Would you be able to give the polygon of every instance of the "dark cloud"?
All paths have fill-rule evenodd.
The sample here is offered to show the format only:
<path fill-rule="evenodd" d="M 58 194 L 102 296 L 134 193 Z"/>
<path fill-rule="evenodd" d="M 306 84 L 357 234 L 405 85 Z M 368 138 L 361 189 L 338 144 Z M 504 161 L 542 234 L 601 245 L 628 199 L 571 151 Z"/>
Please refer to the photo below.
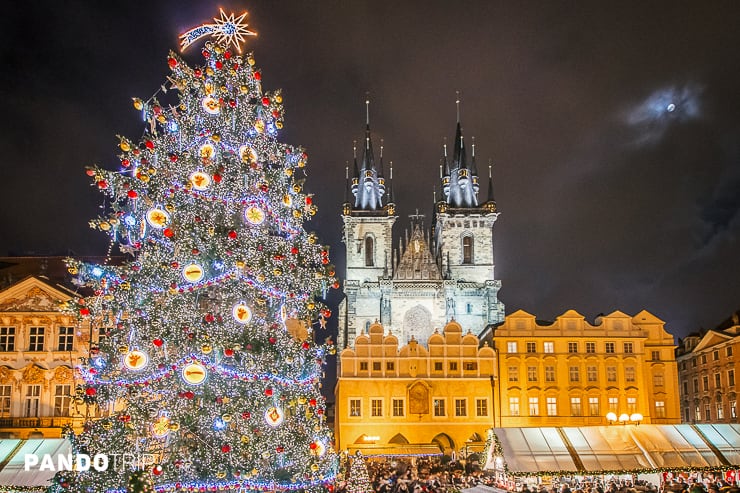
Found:
<path fill-rule="evenodd" d="M 443 137 L 453 138 L 456 90 L 462 93 L 462 120 L 466 137 L 475 136 L 479 164 L 493 158 L 496 196 L 502 214 L 496 226 L 497 276 L 503 280 L 502 298 L 510 311 L 520 308 L 549 319 L 573 307 L 588 317 L 618 309 L 634 314 L 645 307 L 663 319 L 677 335 L 719 322 L 740 305 L 740 258 L 737 254 L 738 214 L 740 66 L 734 62 L 740 39 L 740 6 L 735 2 L 690 3 L 662 2 L 499 2 L 294 0 L 203 2 L 162 1 L 72 2 L 43 1 L 5 5 L 0 26 L 0 92 L 5 103 L 0 137 L 3 177 L 0 251 L 91 254 L 106 251 L 105 238 L 87 228 L 87 219 L 96 216 L 103 199 L 89 185 L 83 166 L 95 162 L 114 167 L 116 134 L 138 137 L 144 128 L 129 98 L 151 96 L 165 79 L 167 50 L 177 48 L 177 34 L 216 15 L 218 6 L 237 11 L 247 9 L 258 38 L 251 42 L 267 88 L 284 88 L 287 116 L 281 140 L 306 146 L 310 155 L 307 188 L 316 192 L 320 212 L 309 226 L 331 244 L 333 257 L 342 269 L 340 204 L 343 194 L 345 161 L 352 159 L 352 140 L 363 138 L 365 92 L 370 91 L 372 129 L 385 142 L 385 159 L 394 161 L 394 185 L 400 217 L 398 233 L 416 208 L 430 216 Z M 631 121 L 624 117 L 654 100 L 665 111 Z M 197 48 L 185 56 L 192 63 L 200 62 Z"/>

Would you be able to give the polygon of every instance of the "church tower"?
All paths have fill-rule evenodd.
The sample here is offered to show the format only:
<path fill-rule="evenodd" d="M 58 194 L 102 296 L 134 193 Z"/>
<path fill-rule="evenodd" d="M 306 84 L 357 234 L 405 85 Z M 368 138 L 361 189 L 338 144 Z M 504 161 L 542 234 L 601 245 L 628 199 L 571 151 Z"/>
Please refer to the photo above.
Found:
<path fill-rule="evenodd" d="M 346 270 L 344 286 L 345 298 L 339 306 L 339 348 L 343 347 L 368 326 L 377 320 L 382 322 L 382 299 L 378 297 L 364 297 L 358 300 L 358 292 L 364 284 L 377 285 L 382 279 L 389 279 L 392 274 L 392 228 L 396 219 L 392 193 L 392 165 L 390 169 L 390 180 L 386 186 L 383 167 L 383 147 L 381 142 L 379 163 L 375 163 L 369 120 L 369 100 L 366 100 L 366 129 L 359 165 L 357 158 L 357 148 L 355 144 L 353 170 L 350 182 L 349 168 L 345 169 L 347 182 L 343 207 L 343 239 L 346 249 Z"/>
<path fill-rule="evenodd" d="M 476 286 L 482 297 L 477 301 L 467 301 L 461 307 L 459 296 L 454 296 L 452 311 L 456 319 L 462 323 L 466 315 L 482 311 L 487 325 L 502 322 L 504 318 L 504 305 L 497 299 L 501 281 L 495 279 L 494 246 L 493 240 L 494 224 L 499 215 L 494 198 L 491 170 L 489 166 L 488 193 L 486 202 L 479 202 L 478 195 L 480 186 L 475 153 L 475 142 L 473 138 L 469 163 L 460 118 L 460 102 L 458 98 L 457 103 L 457 123 L 451 162 L 445 143 L 441 171 L 441 181 L 442 197 L 435 205 L 433 224 L 434 243 L 433 248 L 436 260 L 444 279 L 457 281 L 458 286 L 468 283 Z"/>

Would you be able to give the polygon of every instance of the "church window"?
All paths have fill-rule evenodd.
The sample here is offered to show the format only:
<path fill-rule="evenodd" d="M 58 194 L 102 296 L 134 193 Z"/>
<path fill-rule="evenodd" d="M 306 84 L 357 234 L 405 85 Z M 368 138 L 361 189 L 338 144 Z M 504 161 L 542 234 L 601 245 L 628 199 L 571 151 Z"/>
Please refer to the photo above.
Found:
<path fill-rule="evenodd" d="M 374 266 L 374 242 L 372 236 L 367 236 L 365 239 L 365 266 Z"/>
<path fill-rule="evenodd" d="M 582 414 L 581 403 L 581 398 L 579 397 L 571 397 L 571 415 L 574 416 L 581 416 Z"/>
<path fill-rule="evenodd" d="M 438 361 L 439 362 L 434 362 L 434 370 L 437 371 L 443 371 L 443 363 Z"/>
<path fill-rule="evenodd" d="M 543 349 L 545 353 L 554 353 L 554 342 L 544 342 L 543 345 Z"/>
<path fill-rule="evenodd" d="M 360 370 L 363 371 L 367 371 L 368 369 L 368 362 L 366 361 L 362 361 L 364 362 L 360 362 Z"/>
<path fill-rule="evenodd" d="M 477 370 L 477 363 L 475 362 L 465 362 L 463 363 L 464 367 L 464 370 L 469 371 L 473 371 Z"/>
<path fill-rule="evenodd" d="M 517 353 L 517 342 L 515 341 L 508 341 L 507 344 L 507 352 L 513 354 L 513 353 Z"/>
<path fill-rule="evenodd" d="M 664 374 L 662 373 L 657 373 L 653 375 L 653 385 L 657 387 L 661 387 L 664 386 Z"/>
<path fill-rule="evenodd" d="M 519 416 L 520 414 L 519 399 L 518 397 L 510 397 L 509 400 L 509 412 L 511 416 Z"/>
<path fill-rule="evenodd" d="M 600 415 L 599 404 L 599 398 L 597 397 L 590 397 L 588 398 L 589 408 L 589 414 L 592 416 L 598 416 Z"/>
<path fill-rule="evenodd" d="M 538 397 L 529 397 L 529 412 L 530 416 L 539 416 L 539 401 Z"/>
<path fill-rule="evenodd" d="M 588 353 L 592 354 L 596 352 L 596 346 L 595 342 L 586 342 L 586 353 Z"/>
<path fill-rule="evenodd" d="M 550 416 L 557 416 L 557 398 L 555 397 L 547 397 L 546 399 L 547 415 Z"/>
<path fill-rule="evenodd" d="M 373 371 L 381 371 L 381 362 L 373 362 Z"/>
<path fill-rule="evenodd" d="M 519 374 L 518 367 L 514 366 L 510 366 L 508 369 L 508 381 L 511 382 L 518 382 L 519 380 Z"/>
<path fill-rule="evenodd" d="M 529 353 L 536 353 L 536 342 L 526 342 L 526 352 Z"/>
<path fill-rule="evenodd" d="M 452 371 L 457 371 L 458 367 L 457 362 L 449 362 L 449 370 Z"/>
<path fill-rule="evenodd" d="M 389 371 L 394 371 L 395 367 L 394 362 L 386 362 L 386 370 Z"/>
<path fill-rule="evenodd" d="M 555 374 L 555 366 L 546 366 L 545 369 L 545 381 L 548 382 L 554 382 L 556 381 Z"/>
<path fill-rule="evenodd" d="M 625 366 L 625 381 L 628 382 L 635 382 L 635 367 L 631 366 L 627 366 L 626 368 Z"/>
<path fill-rule="evenodd" d="M 473 237 L 470 235 L 465 235 L 462 240 L 463 260 L 462 264 L 473 264 Z"/>
<path fill-rule="evenodd" d="M 468 314 L 472 314 L 473 308 L 472 310 L 472 305 L 471 303 L 467 303 L 466 306 L 466 313 Z"/>

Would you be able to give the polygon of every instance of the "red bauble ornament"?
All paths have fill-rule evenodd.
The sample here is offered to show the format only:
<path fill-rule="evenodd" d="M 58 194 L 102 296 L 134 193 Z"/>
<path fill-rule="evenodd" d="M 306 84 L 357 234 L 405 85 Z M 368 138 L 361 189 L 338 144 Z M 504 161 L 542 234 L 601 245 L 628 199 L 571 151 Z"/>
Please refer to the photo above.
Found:
<path fill-rule="evenodd" d="M 229 102 L 229 106 L 233 108 L 236 107 L 236 100 L 232 99 L 230 99 Z"/>
<path fill-rule="evenodd" d="M 317 400 L 313 398 L 309 400 L 309 403 L 311 407 L 315 407 L 317 404 Z"/>
<path fill-rule="evenodd" d="M 222 180 L 222 176 L 219 174 L 214 174 L 213 177 L 213 181 L 216 183 L 220 183 Z"/>
<path fill-rule="evenodd" d="M 299 249 L 296 247 L 292 247 L 291 250 L 291 254 L 296 255 L 299 253 Z"/>
<path fill-rule="evenodd" d="M 269 339 L 269 341 L 271 344 L 275 344 L 277 341 L 277 339 L 273 336 L 272 335 Z"/>
<path fill-rule="evenodd" d="M 95 170 L 91 169 L 87 169 L 86 172 L 87 175 L 90 176 L 94 176 L 95 174 Z"/>
<path fill-rule="evenodd" d="M 157 347 L 161 347 L 162 346 L 164 342 L 162 339 L 158 338 L 153 340 L 153 344 Z"/>
<path fill-rule="evenodd" d="M 302 344 L 302 349 L 307 350 L 308 350 L 310 346 L 308 342 L 304 341 Z"/>
<path fill-rule="evenodd" d="M 161 475 L 163 472 L 163 468 L 160 464 L 156 465 L 152 468 L 152 474 L 157 475 Z"/>
<path fill-rule="evenodd" d="M 332 284 L 332 288 L 334 289 L 338 289 L 340 286 L 340 285 L 338 281 L 336 281 Z"/>
<path fill-rule="evenodd" d="M 262 192 L 267 192 L 269 188 L 267 184 L 262 184 L 260 188 Z"/>
<path fill-rule="evenodd" d="M 217 70 L 221 70 L 223 67 L 223 63 L 220 61 L 216 61 L 215 66 L 215 67 Z"/>
<path fill-rule="evenodd" d="M 285 452 L 284 451 L 284 447 L 283 446 L 279 446 L 276 448 L 276 452 L 281 453 Z"/>
<path fill-rule="evenodd" d="M 108 184 L 106 180 L 101 180 L 97 182 L 97 186 L 101 189 L 106 189 L 108 188 Z"/>
<path fill-rule="evenodd" d="M 225 59 L 230 59 L 232 54 L 231 53 L 229 50 L 226 50 L 223 55 Z"/>
<path fill-rule="evenodd" d="M 194 392 L 190 391 L 187 391 L 184 393 L 184 397 L 188 399 L 193 399 L 195 395 Z"/>
<path fill-rule="evenodd" d="M 85 393 L 88 396 L 92 396 L 96 395 L 97 392 L 95 388 L 91 387 L 87 387 L 89 388 L 86 388 Z"/>
<path fill-rule="evenodd" d="M 171 162 L 176 163 L 178 159 L 178 155 L 176 154 L 170 154 L 169 158 Z"/>
<path fill-rule="evenodd" d="M 231 446 L 228 444 L 226 444 L 221 447 L 221 451 L 224 453 L 229 453 L 231 450 Z"/>
<path fill-rule="evenodd" d="M 322 258 L 322 261 L 321 261 L 323 265 L 327 265 L 329 263 L 329 259 L 327 258 Z"/>
<path fill-rule="evenodd" d="M 145 141 L 145 147 L 148 149 L 154 149 L 154 145 L 153 141 L 149 140 Z"/>
<path fill-rule="evenodd" d="M 171 261 L 171 267 L 176 269 L 179 268 L 179 263 L 177 261 L 173 261 L 172 263 Z"/>
<path fill-rule="evenodd" d="M 127 168 L 128 167 L 130 166 L 130 161 L 127 159 L 123 159 L 121 162 L 122 166 Z"/>
<path fill-rule="evenodd" d="M 308 196 L 305 198 L 305 202 L 307 205 L 311 205 L 312 203 L 312 197 Z"/>
<path fill-rule="evenodd" d="M 80 309 L 80 315 L 85 316 L 91 315 L 90 314 L 90 312 L 88 308 L 83 307 L 83 308 Z"/>
<path fill-rule="evenodd" d="M 164 236 L 168 238 L 172 238 L 174 236 L 174 232 L 173 230 L 169 228 L 165 228 L 163 232 Z"/>
<path fill-rule="evenodd" d="M 228 348 L 224 350 L 224 355 L 227 357 L 232 357 L 234 354 L 234 350 L 230 348 Z"/>
<path fill-rule="evenodd" d="M 210 52 L 204 49 L 203 51 L 202 49 L 202 54 L 204 58 L 209 58 L 210 56 Z"/>
<path fill-rule="evenodd" d="M 264 393 L 265 393 L 266 396 L 272 396 L 273 394 L 273 389 L 269 388 L 266 388 Z"/>
<path fill-rule="evenodd" d="M 170 68 L 175 68 L 178 64 L 177 60 L 175 58 L 171 57 L 169 57 L 168 60 L 168 64 Z"/>
<path fill-rule="evenodd" d="M 257 80 L 261 80 L 261 72 L 258 71 L 254 73 L 254 78 Z"/>
<path fill-rule="evenodd" d="M 327 309 L 323 309 L 325 310 L 322 310 L 322 314 L 324 317 L 325 318 L 330 318 L 332 313 L 331 310 Z"/>
<path fill-rule="evenodd" d="M 201 252 L 196 248 L 193 248 L 191 252 L 192 252 L 193 255 L 197 255 Z"/>
<path fill-rule="evenodd" d="M 242 414 L 242 418 L 245 419 L 249 419 L 251 417 L 251 413 L 249 412 L 243 412 Z"/>
<path fill-rule="evenodd" d="M 215 321 L 215 318 L 213 314 L 209 313 L 205 315 L 205 321 L 211 323 Z"/>
<path fill-rule="evenodd" d="M 135 190 L 129 190 L 127 193 L 128 198 L 135 199 L 139 196 Z"/>
<path fill-rule="evenodd" d="M 270 102 L 270 99 L 267 97 L 263 97 L 262 100 L 262 104 L 265 106 L 269 106 Z"/>
<path fill-rule="evenodd" d="M 194 72 L 194 76 L 198 78 L 200 78 L 202 75 L 202 71 L 199 69 L 195 69 Z"/>
<path fill-rule="evenodd" d="M 228 237 L 233 240 L 237 238 L 237 232 L 233 230 L 230 230 L 228 233 Z"/>

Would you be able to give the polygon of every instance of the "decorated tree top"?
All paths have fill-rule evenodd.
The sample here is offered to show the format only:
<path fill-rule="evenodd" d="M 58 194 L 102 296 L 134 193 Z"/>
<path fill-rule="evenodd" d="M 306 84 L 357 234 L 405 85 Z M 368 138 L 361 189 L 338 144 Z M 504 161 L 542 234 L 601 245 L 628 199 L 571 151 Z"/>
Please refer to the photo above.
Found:
<path fill-rule="evenodd" d="M 112 467 L 106 472 L 91 471 L 78 474 L 62 491 L 123 490 L 127 482 L 144 483 L 141 469 L 152 477 L 155 492 L 194 488 L 281 490 L 306 489 L 312 491 L 333 480 L 337 466 L 330 433 L 324 422 L 325 403 L 319 391 L 322 360 L 334 346 L 314 344 L 313 324 L 332 315 L 316 296 L 338 284 L 327 251 L 302 224 L 317 212 L 311 195 L 303 191 L 306 151 L 276 140 L 284 116 L 281 91 L 263 92 L 262 77 L 251 54 L 243 56 L 231 50 L 235 37 L 222 35 L 224 30 L 235 32 L 243 17 L 225 17 L 225 22 L 205 25 L 219 41 L 205 43 L 202 66 L 191 67 L 174 52 L 166 59 L 171 71 L 167 85 L 176 91 L 176 102 L 133 99 L 148 124 L 140 141 L 119 136 L 120 168 L 113 171 L 91 166 L 87 172 L 107 198 L 107 213 L 91 221 L 91 226 L 106 232 L 131 259 L 120 266 L 94 265 L 71 260 L 68 269 L 95 294 L 69 303 L 66 307 L 100 327 L 101 339 L 78 370 L 86 385 L 79 390 L 87 401 L 109 411 L 109 415 L 87 423 L 83 433 L 72 438 L 76 452 L 111 455 L 130 453 L 155 458 L 153 465 Z"/>

